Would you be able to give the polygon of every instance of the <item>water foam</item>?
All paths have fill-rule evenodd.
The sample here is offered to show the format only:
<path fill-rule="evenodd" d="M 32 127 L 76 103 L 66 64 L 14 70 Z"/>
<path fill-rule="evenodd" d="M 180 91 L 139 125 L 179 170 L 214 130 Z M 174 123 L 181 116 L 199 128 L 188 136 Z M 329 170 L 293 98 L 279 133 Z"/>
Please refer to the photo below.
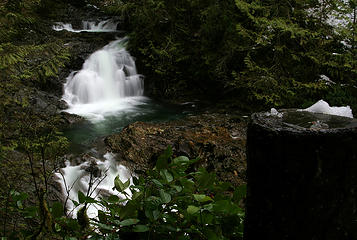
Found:
<path fill-rule="evenodd" d="M 57 180 L 61 185 L 62 193 L 65 198 L 69 197 L 66 202 L 66 206 L 67 214 L 73 218 L 77 218 L 77 211 L 84 205 L 75 206 L 74 201 L 79 202 L 78 195 L 78 191 L 80 191 L 86 195 L 98 200 L 113 195 L 115 195 L 122 199 L 126 196 L 113 189 L 116 176 L 118 176 L 122 182 L 126 182 L 129 178 L 132 186 L 132 179 L 130 171 L 124 166 L 117 163 L 113 154 L 108 152 L 104 155 L 104 159 L 100 160 L 93 157 L 88 161 L 76 166 L 72 166 L 68 160 L 66 163 L 66 167 L 61 169 L 59 173 L 55 173 Z M 98 210 L 105 211 L 99 204 L 89 204 L 87 207 L 87 214 L 90 218 L 94 218 L 98 216 Z M 127 188 L 126 193 L 131 197 L 131 191 Z M 91 166 L 93 170 L 89 170 Z"/>
<path fill-rule="evenodd" d="M 67 102 L 69 107 L 66 111 L 70 113 L 86 117 L 90 120 L 95 121 L 102 120 L 107 116 L 114 115 L 119 112 L 128 111 L 133 111 L 137 105 L 145 104 L 147 98 L 143 97 L 144 87 L 143 77 L 137 73 L 135 62 L 132 56 L 126 51 L 125 46 L 127 37 L 110 43 L 103 48 L 93 53 L 84 63 L 82 70 L 70 74 L 64 87 L 64 94 L 62 99 Z"/>
<path fill-rule="evenodd" d="M 82 29 L 74 29 L 72 25 L 73 24 L 68 23 L 58 22 L 51 28 L 56 31 L 61 31 L 66 30 L 66 31 L 79 33 L 80 32 L 116 32 L 118 23 L 114 22 L 113 20 L 109 19 L 110 20 L 101 21 L 97 23 L 94 21 L 82 21 Z"/>

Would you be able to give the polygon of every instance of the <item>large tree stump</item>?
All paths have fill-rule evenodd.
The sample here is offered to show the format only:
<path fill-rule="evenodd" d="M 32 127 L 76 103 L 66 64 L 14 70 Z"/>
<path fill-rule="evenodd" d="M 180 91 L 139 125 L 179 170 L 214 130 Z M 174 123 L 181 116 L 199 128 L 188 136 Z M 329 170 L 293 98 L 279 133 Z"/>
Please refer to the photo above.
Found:
<path fill-rule="evenodd" d="M 248 128 L 247 159 L 247 174 L 248 178 L 245 231 L 244 240 L 280 240 L 284 239 L 315 240 L 350 240 L 357 239 L 357 120 L 329 115 L 292 111 L 286 111 L 282 117 L 274 116 L 264 113 L 253 114 L 251 123 Z"/>

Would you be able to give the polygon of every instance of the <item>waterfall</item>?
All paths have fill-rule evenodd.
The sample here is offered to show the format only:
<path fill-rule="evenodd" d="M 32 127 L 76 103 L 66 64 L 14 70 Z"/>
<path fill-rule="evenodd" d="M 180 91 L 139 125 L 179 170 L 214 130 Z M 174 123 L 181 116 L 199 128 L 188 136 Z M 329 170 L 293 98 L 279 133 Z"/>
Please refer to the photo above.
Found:
<path fill-rule="evenodd" d="M 69 108 L 65 111 L 86 117 L 90 120 L 103 120 L 105 116 L 114 114 L 121 111 L 129 111 L 139 104 L 143 104 L 145 99 L 142 95 L 144 90 L 143 77 L 137 73 L 135 62 L 132 56 L 126 51 L 125 46 L 128 38 L 124 38 L 110 43 L 103 48 L 90 55 L 83 65 L 82 70 L 70 74 L 64 87 L 64 94 L 62 99 L 67 102 Z"/>
<path fill-rule="evenodd" d="M 82 29 L 78 30 L 73 28 L 72 24 L 68 23 L 58 22 L 52 28 L 53 30 L 58 31 L 66 30 L 67 31 L 79 33 L 80 32 L 116 32 L 118 23 L 114 22 L 113 20 L 109 19 L 110 20 L 100 21 L 98 24 L 94 21 L 82 21 Z"/>
<path fill-rule="evenodd" d="M 132 113 L 137 114 L 137 106 L 146 104 L 147 98 L 143 97 L 144 85 L 142 76 L 137 73 L 135 62 L 133 58 L 125 48 L 128 38 L 123 38 L 109 43 L 108 45 L 90 55 L 83 65 L 81 70 L 73 72 L 67 77 L 67 81 L 64 85 L 64 93 L 62 99 L 67 102 L 69 108 L 64 111 L 83 116 L 92 122 L 94 127 L 101 125 L 107 116 L 114 116 L 117 118 L 124 118 L 126 113 Z M 78 201 L 78 191 L 97 199 L 114 195 L 121 197 L 120 193 L 113 189 L 115 176 L 119 176 L 124 183 L 128 178 L 132 180 L 130 171 L 116 161 L 112 153 L 106 153 L 103 159 L 98 159 L 86 154 L 85 161 L 79 165 L 67 161 L 65 167 L 55 174 L 57 178 L 57 182 L 61 185 L 64 203 L 66 204 L 67 214 L 75 218 L 78 210 L 82 206 L 76 206 Z M 90 204 L 87 208 L 87 213 L 90 218 L 96 218 L 99 210 L 106 210 L 95 204 Z M 86 29 L 95 29 L 95 26 L 102 30 L 105 24 L 94 25 L 93 23 L 87 22 L 82 26 Z M 65 28 L 73 29 L 70 24 Z M 130 195 L 130 189 L 127 193 Z"/>
<path fill-rule="evenodd" d="M 132 178 L 129 170 L 124 165 L 119 165 L 115 159 L 113 154 L 109 153 L 105 153 L 103 161 L 92 157 L 82 164 L 74 166 L 68 161 L 66 163 L 66 167 L 61 169 L 59 173 L 55 173 L 56 180 L 61 186 L 63 198 L 66 205 L 67 214 L 73 218 L 77 218 L 77 212 L 83 205 L 77 206 L 72 201 L 79 202 L 78 195 L 78 191 L 81 191 L 82 193 L 98 200 L 103 197 L 107 197 L 111 195 L 115 195 L 121 198 L 125 197 L 124 195 L 116 190 L 113 190 L 115 177 L 118 176 L 122 182 L 126 182 L 129 178 L 132 185 Z M 90 204 L 87 208 L 87 215 L 91 218 L 95 218 L 98 214 L 98 210 L 103 210 L 102 207 L 96 204 Z M 131 191 L 127 188 L 126 192 L 130 197 Z"/>

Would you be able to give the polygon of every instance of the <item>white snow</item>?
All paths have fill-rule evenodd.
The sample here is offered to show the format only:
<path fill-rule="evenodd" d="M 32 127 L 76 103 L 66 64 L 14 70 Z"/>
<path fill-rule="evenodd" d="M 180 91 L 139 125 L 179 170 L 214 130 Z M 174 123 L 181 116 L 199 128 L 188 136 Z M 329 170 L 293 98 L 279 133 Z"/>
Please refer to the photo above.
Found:
<path fill-rule="evenodd" d="M 299 110 L 302 111 L 306 111 L 316 113 L 320 113 L 334 115 L 346 117 L 351 118 L 353 118 L 352 109 L 351 110 L 350 106 L 336 107 L 335 106 L 331 107 L 330 106 L 327 102 L 323 100 L 320 100 L 308 108 Z"/>
<path fill-rule="evenodd" d="M 283 113 L 278 112 L 275 108 L 271 108 L 271 111 L 266 113 L 267 116 L 271 116 L 282 117 L 283 115 Z"/>

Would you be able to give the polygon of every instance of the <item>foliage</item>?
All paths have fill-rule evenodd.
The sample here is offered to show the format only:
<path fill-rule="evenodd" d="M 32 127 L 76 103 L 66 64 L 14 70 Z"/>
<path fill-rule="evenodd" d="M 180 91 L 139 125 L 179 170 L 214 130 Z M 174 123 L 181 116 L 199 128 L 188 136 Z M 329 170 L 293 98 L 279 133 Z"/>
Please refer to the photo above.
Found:
<path fill-rule="evenodd" d="M 10 75 L 12 80 L 18 80 L 27 84 L 30 82 L 40 85 L 45 84 L 47 79 L 51 77 L 56 77 L 60 68 L 65 66 L 66 62 L 69 61 L 69 56 L 68 49 L 64 49 L 61 42 L 54 42 L 40 45 L 28 45 L 16 46 L 10 43 L 2 44 L 0 46 L 0 69 L 2 73 L 1 75 L 3 79 Z"/>
<path fill-rule="evenodd" d="M 164 97 L 191 94 L 203 94 L 218 97 L 232 98 L 243 106 L 249 106 L 256 110 L 260 107 L 274 106 L 279 107 L 300 107 L 307 101 L 315 101 L 324 96 L 329 91 L 334 91 L 334 86 L 327 85 L 319 79 L 321 75 L 326 75 L 337 84 L 356 84 L 356 16 L 356 6 L 355 1 L 311 1 L 307 0 L 295 1 L 227 0 L 229 1 L 197 0 L 174 1 L 164 0 L 125 1 L 116 1 L 106 8 L 109 12 L 120 15 L 131 31 L 130 49 L 138 59 L 139 66 L 147 77 L 147 83 L 153 95 Z M 336 21 L 344 20 L 348 23 L 337 27 L 330 23 L 333 16 Z"/>
<path fill-rule="evenodd" d="M 1 206 L 0 213 L 2 221 L 2 236 L 12 239 L 18 239 L 26 236 L 30 236 L 34 238 L 51 233 L 53 223 L 53 219 L 48 206 L 47 196 L 48 192 L 49 180 L 54 172 L 58 169 L 61 161 L 61 156 L 65 153 L 68 146 L 68 141 L 57 129 L 58 123 L 56 118 L 48 119 L 48 122 L 38 121 L 32 120 L 32 115 L 25 112 L 23 117 L 23 121 L 17 123 L 19 133 L 15 134 L 17 138 L 9 148 L 2 144 L 0 148 L 0 153 L 2 160 L 0 163 L 1 171 L 1 176 L 0 181 L 3 187 L 0 191 L 1 200 Z"/>
<path fill-rule="evenodd" d="M 170 147 L 159 157 L 154 169 L 148 172 L 146 177 L 134 178 L 134 185 L 129 187 L 129 182 L 123 184 L 118 177 L 115 181 L 115 188 L 127 197 L 123 199 L 113 196 L 99 202 L 109 211 L 102 211 L 99 215 L 99 221 L 93 220 L 99 231 L 94 239 L 109 239 L 115 233 L 119 233 L 119 236 L 123 235 L 122 240 L 131 238 L 140 239 L 242 239 L 244 211 L 239 204 L 243 197 L 244 187 L 239 188 L 233 193 L 231 184 L 218 182 L 213 174 L 202 168 L 194 172 L 189 171 L 195 161 L 182 156 L 173 159 Z M 131 196 L 125 191 L 130 188 Z"/>
<path fill-rule="evenodd" d="M 245 196 L 245 185 L 235 189 L 228 183 L 218 182 L 214 173 L 209 173 L 203 168 L 193 171 L 193 166 L 196 161 L 183 156 L 173 158 L 170 146 L 158 159 L 155 167 L 143 176 L 133 177 L 134 185 L 130 185 L 130 180 L 122 183 L 118 176 L 115 180 L 115 189 L 126 197 L 122 199 L 115 194 L 99 201 L 79 192 L 79 202 L 74 203 L 81 207 L 77 215 L 77 220 L 66 217 L 61 203 L 54 203 L 48 211 L 52 222 L 51 229 L 40 228 L 41 234 L 50 233 L 54 239 L 61 237 L 65 239 L 165 239 L 242 239 L 243 229 L 244 210 L 240 207 Z M 15 192 L 11 192 L 12 208 L 19 210 L 27 218 L 42 218 L 40 209 L 32 206 L 25 206 L 23 202 L 29 196 Z M 90 204 L 95 204 L 103 209 L 98 211 L 98 219 L 87 219 L 86 209 Z M 22 236 L 26 236 L 25 230 Z"/>
<path fill-rule="evenodd" d="M 38 0 L 24 0 L 10 1 L 0 2 L 0 148 L 12 148 L 18 146 L 19 127 L 24 119 L 32 119 L 28 122 L 40 122 L 45 123 L 50 117 L 34 111 L 31 107 L 31 101 L 39 90 L 47 90 L 53 87 L 53 79 L 58 78 L 59 71 L 68 63 L 70 59 L 69 50 L 62 41 L 48 35 L 44 28 L 44 24 L 37 12 L 42 2 Z M 49 122 L 47 128 L 52 128 Z M 51 37 L 51 41 L 45 41 L 49 39 Z M 41 124 L 45 128 L 46 124 Z"/>

